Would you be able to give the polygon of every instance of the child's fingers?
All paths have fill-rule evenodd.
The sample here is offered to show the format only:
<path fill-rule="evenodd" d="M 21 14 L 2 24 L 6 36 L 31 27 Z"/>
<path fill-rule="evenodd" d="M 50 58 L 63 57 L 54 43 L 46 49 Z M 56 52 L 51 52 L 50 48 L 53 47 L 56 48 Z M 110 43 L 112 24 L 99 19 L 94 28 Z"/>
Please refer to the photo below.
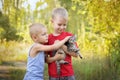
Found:
<path fill-rule="evenodd" d="M 60 60 L 65 58 L 64 54 L 55 53 L 57 54 L 54 56 L 58 59 L 56 60 Z"/>
<path fill-rule="evenodd" d="M 54 44 L 55 43 L 58 43 L 59 41 L 60 40 L 55 40 Z"/>

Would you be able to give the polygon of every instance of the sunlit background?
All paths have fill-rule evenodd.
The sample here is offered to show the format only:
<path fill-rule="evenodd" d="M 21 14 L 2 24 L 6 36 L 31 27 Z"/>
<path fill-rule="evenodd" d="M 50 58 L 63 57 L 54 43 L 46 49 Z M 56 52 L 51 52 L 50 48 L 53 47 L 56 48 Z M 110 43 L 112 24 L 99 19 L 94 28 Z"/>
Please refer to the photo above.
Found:
<path fill-rule="evenodd" d="M 0 0 L 0 80 L 22 80 L 25 73 L 26 67 L 27 56 L 30 45 L 31 47 L 32 41 L 29 35 L 28 27 L 31 23 L 38 22 L 42 23 L 43 24 L 48 28 L 48 32 L 51 33 L 52 31 L 52 26 L 50 21 L 51 19 L 51 12 L 53 8 L 58 7 L 64 7 L 68 10 L 69 16 L 69 21 L 67 27 L 67 31 L 68 31 L 76 35 L 77 35 L 77 40 L 76 40 L 80 49 L 83 59 L 75 58 L 73 58 L 73 67 L 75 72 L 75 76 L 76 80 L 120 80 L 120 0 Z M 48 80 L 48 74 L 47 63 L 45 66 L 44 80 Z"/>

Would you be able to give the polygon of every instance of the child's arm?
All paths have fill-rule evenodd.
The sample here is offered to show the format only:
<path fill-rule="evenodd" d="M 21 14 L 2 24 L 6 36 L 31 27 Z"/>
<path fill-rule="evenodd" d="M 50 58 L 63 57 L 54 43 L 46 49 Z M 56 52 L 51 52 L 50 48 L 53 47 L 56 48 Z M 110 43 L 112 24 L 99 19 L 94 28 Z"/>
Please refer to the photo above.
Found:
<path fill-rule="evenodd" d="M 69 54 L 70 56 L 77 57 L 78 55 L 74 52 L 70 52 L 67 50 L 67 46 L 65 45 L 63 45 L 62 48 L 66 54 Z"/>
<path fill-rule="evenodd" d="M 46 63 L 51 63 L 58 60 L 64 59 L 64 55 L 62 54 L 56 53 L 55 56 L 51 57 L 50 56 L 46 56 Z"/>
<path fill-rule="evenodd" d="M 58 42 L 52 45 L 44 45 L 37 43 L 31 48 L 30 55 L 31 57 L 35 57 L 37 55 L 38 51 L 49 51 L 56 50 L 62 46 L 71 36 L 69 36 L 67 37 L 61 41 Z"/>
<path fill-rule="evenodd" d="M 50 51 L 59 49 L 71 36 L 69 36 L 67 37 L 61 41 L 58 42 L 52 45 L 47 45 L 37 44 L 34 46 L 34 50 L 37 51 Z"/>

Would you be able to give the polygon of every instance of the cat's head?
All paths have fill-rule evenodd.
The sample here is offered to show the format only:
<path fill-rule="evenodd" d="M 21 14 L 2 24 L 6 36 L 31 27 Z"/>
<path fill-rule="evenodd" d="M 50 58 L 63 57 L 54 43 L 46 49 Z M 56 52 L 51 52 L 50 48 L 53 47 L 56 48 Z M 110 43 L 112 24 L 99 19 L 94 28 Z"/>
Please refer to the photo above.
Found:
<path fill-rule="evenodd" d="M 76 36 L 74 34 L 73 36 L 69 38 L 68 42 L 71 43 L 77 42 L 76 41 Z"/>

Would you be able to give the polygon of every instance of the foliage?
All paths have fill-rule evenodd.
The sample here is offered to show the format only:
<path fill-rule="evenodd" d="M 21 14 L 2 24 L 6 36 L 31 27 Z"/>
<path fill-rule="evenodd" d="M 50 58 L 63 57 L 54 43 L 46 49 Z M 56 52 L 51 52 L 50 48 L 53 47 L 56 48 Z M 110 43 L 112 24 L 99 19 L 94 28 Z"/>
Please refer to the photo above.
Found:
<path fill-rule="evenodd" d="M 1 31 L 0 36 L 1 39 L 6 39 L 7 41 L 10 40 L 18 40 L 16 39 L 20 36 L 16 35 L 17 32 L 15 28 L 10 26 L 10 23 L 8 17 L 2 14 L 2 12 L 0 12 L 0 27 Z"/>
<path fill-rule="evenodd" d="M 26 43 L 32 42 L 31 41 L 28 32 L 28 25 L 31 23 L 35 22 L 39 22 L 45 24 L 48 29 L 49 34 L 50 33 L 52 32 L 51 21 L 50 23 L 51 17 L 51 12 L 54 7 L 64 7 L 68 10 L 69 16 L 67 31 L 77 35 L 77 39 L 78 45 L 85 60 L 80 61 L 79 65 L 73 61 L 76 76 L 79 78 L 78 76 L 81 75 L 80 79 L 83 80 L 94 80 L 92 79 L 99 80 L 97 79 L 103 80 L 103 79 L 107 80 L 111 80 L 116 79 L 114 80 L 119 80 L 118 74 L 119 76 L 120 74 L 120 55 L 119 57 L 120 49 L 119 51 L 120 45 L 120 31 L 119 33 L 120 27 L 120 4 L 120 0 L 42 0 L 37 2 L 35 10 L 30 10 L 31 6 L 29 3 L 26 8 L 22 5 L 26 2 L 28 2 L 28 0 L 11 0 L 13 1 L 8 0 L 4 0 L 4 2 L 2 2 L 3 7 L 1 11 L 0 12 L 0 38 L 2 39 L 0 43 L 0 61 L 13 59 L 14 60 L 21 60 L 21 58 L 24 62 L 26 59 L 26 48 L 27 50 L 29 44 Z M 19 44 L 19 43 L 15 41 L 11 41 L 7 42 L 7 40 L 22 40 L 23 42 Z M 3 56 L 7 56 L 4 60 Z M 12 59 L 11 56 L 15 56 Z M 15 44 L 16 45 L 11 45 L 11 44 Z M 79 70 L 79 66 L 81 67 Z"/>
<path fill-rule="evenodd" d="M 15 41 L 10 41 L 8 42 L 5 40 L 2 41 L 1 39 L 0 44 L 1 44 L 0 47 L 0 61 L 1 63 L 5 61 L 26 61 L 27 57 L 28 50 L 29 46 L 29 44 L 23 43 L 19 43 Z"/>
<path fill-rule="evenodd" d="M 102 58 L 106 57 L 106 58 L 108 61 L 108 66 L 110 63 L 112 66 L 112 71 L 115 75 L 114 75 L 115 79 L 119 79 L 115 76 L 116 75 L 118 75 L 114 69 L 118 70 L 119 68 L 119 60 L 120 56 L 114 54 L 119 54 L 119 49 L 118 51 L 119 46 L 114 47 L 113 46 L 112 44 L 117 45 L 119 45 L 119 40 L 118 38 L 118 42 L 115 37 L 117 36 L 115 35 L 119 35 L 120 25 L 120 20 L 119 18 L 120 14 L 118 14 L 120 11 L 120 4 L 119 6 L 120 1 L 118 0 L 108 0 L 110 1 L 104 0 L 95 0 L 97 1 L 91 0 L 84 1 L 82 0 L 72 0 L 71 2 L 71 6 L 70 6 L 69 5 L 67 0 L 58 0 L 60 1 L 62 6 L 66 7 L 67 8 L 68 10 L 71 15 L 70 16 L 70 20 L 73 22 L 70 22 L 70 29 L 78 35 L 79 36 L 78 41 L 80 47 L 82 51 L 83 52 L 87 51 L 89 53 L 91 52 L 95 54 L 93 55 L 98 55 Z M 111 64 L 111 62 L 115 62 L 113 63 L 118 67 L 114 67 L 113 64 Z M 71 29 L 74 25 L 76 27 L 73 29 Z M 78 29 L 77 25 L 80 26 Z M 107 75 L 102 73 L 104 77 L 104 75 Z M 69 6 L 69 8 L 68 9 L 67 7 Z M 112 45 L 111 47 L 109 46 Z M 115 48 L 117 47 L 117 49 Z M 111 51 L 112 49 L 112 53 Z M 86 69 L 88 69 L 87 67 Z M 74 14 L 75 13 L 77 14 Z M 75 31 L 76 30 L 78 31 Z"/>
<path fill-rule="evenodd" d="M 112 41 L 110 47 L 109 51 L 111 56 L 110 55 L 111 62 L 110 66 L 112 66 L 110 67 L 114 69 L 114 73 L 115 72 L 118 74 L 115 76 L 119 76 L 120 74 L 120 34 L 117 34 L 119 35 L 115 35 L 117 36 L 110 41 Z"/>
<path fill-rule="evenodd" d="M 2 5 L 2 10 L 0 12 L 1 12 L 0 17 L 1 17 L 0 20 L 0 26 L 3 30 L 1 34 L 0 35 L 1 37 L 2 35 L 2 39 L 7 39 L 7 41 L 12 40 L 17 40 L 19 41 L 23 39 L 24 41 L 24 35 L 26 39 L 26 35 L 29 35 L 25 33 L 27 32 L 27 29 L 26 24 L 28 24 L 30 19 L 29 16 L 30 16 L 29 12 L 25 11 L 25 9 L 26 8 L 22 7 L 24 1 L 18 0 L 12 0 L 14 1 L 6 0 L 4 1 L 0 0 L 3 2 L 1 2 L 3 6 Z M 29 39 L 29 36 L 28 37 Z"/>

